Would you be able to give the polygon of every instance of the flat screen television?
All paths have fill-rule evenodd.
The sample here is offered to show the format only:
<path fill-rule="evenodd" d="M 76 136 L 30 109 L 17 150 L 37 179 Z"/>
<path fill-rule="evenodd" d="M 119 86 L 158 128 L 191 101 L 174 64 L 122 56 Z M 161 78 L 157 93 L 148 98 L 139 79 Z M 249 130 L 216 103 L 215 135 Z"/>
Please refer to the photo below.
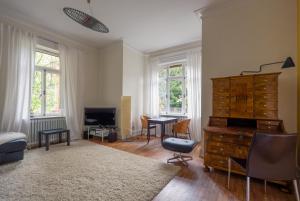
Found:
<path fill-rule="evenodd" d="M 85 125 L 98 125 L 106 127 L 114 127 L 116 126 L 115 117 L 116 112 L 116 108 L 85 108 Z"/>

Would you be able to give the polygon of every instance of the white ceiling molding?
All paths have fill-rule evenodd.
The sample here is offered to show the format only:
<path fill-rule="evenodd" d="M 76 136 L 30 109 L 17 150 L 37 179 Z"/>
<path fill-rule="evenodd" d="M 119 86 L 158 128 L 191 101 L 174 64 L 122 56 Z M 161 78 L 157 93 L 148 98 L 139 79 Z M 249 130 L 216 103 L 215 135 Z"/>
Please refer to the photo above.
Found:
<path fill-rule="evenodd" d="M 10 10 L 8 9 L 3 9 L 3 7 L 0 7 L 0 21 L 14 25 L 19 27 L 25 30 L 29 31 L 33 33 L 39 37 L 43 38 L 59 43 L 73 46 L 77 47 L 85 52 L 86 51 L 93 51 L 97 50 L 94 47 L 87 45 L 83 42 L 81 42 L 75 39 L 73 39 L 64 35 L 60 33 L 56 33 L 40 26 L 38 26 L 32 23 L 21 20 L 23 18 L 17 18 L 8 14 Z"/>
<path fill-rule="evenodd" d="M 202 19 L 204 19 L 210 16 L 217 15 L 221 14 L 220 13 L 220 10 L 227 9 L 225 8 L 230 8 L 237 5 L 238 4 L 242 4 L 246 2 L 247 1 L 235 0 L 220 0 L 220 1 L 213 3 L 208 6 L 200 8 L 194 11 L 196 15 L 197 15 Z"/>
<path fill-rule="evenodd" d="M 201 20 L 202 16 L 203 9 L 201 8 L 194 11 L 194 12 L 197 17 Z"/>
<path fill-rule="evenodd" d="M 123 46 L 127 48 L 132 50 L 133 51 L 142 56 L 145 56 L 145 54 L 137 49 L 133 47 L 125 41 L 123 41 Z"/>
<path fill-rule="evenodd" d="M 9 9 L 8 14 L 14 18 L 23 20 L 29 24 L 35 25 L 54 33 L 58 33 L 66 37 L 92 47 L 100 48 L 114 41 L 122 39 L 132 47 L 144 53 L 151 52 L 170 47 L 195 41 L 201 40 L 201 24 L 198 17 L 196 17 L 194 11 L 199 8 L 204 8 L 224 0 L 153 0 L 149 1 L 133 0 L 121 0 L 123 1 L 112 0 L 108 1 L 102 0 L 93 1 L 93 12 L 95 17 L 107 25 L 110 29 L 110 33 L 104 34 L 93 32 L 86 28 L 81 26 L 67 18 L 62 11 L 63 7 L 70 6 L 84 11 L 87 9 L 84 1 L 80 0 L 21 0 L 0 0 L 0 8 Z"/>
<path fill-rule="evenodd" d="M 149 53 L 148 52 L 148 56 L 153 57 L 155 57 L 163 55 L 167 55 L 180 52 L 186 51 L 191 49 L 200 48 L 201 48 L 201 40 L 197 40 L 199 41 L 196 41 L 180 45 L 169 48 L 168 48 L 161 50 Z"/>

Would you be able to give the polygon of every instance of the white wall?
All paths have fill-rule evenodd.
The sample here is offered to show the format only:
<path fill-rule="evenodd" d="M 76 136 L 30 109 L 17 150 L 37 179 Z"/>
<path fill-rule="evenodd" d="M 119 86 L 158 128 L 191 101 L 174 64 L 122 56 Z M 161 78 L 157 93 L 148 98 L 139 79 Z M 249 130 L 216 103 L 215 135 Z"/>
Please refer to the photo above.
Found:
<path fill-rule="evenodd" d="M 212 113 L 212 83 L 210 79 L 214 77 L 237 75 L 243 70 L 257 70 L 260 64 L 283 60 L 289 55 L 296 61 L 296 0 L 232 0 L 218 7 L 210 8 L 202 13 L 203 36 L 202 43 L 203 60 L 202 75 L 202 125 L 208 124 L 208 118 Z M 282 72 L 279 78 L 279 118 L 283 120 L 287 131 L 290 132 L 296 132 L 297 106 L 296 87 L 296 68 L 292 68 L 284 70 L 280 69 L 280 65 L 276 65 L 267 67 L 263 72 Z"/>
<path fill-rule="evenodd" d="M 124 43 L 123 48 L 123 89 L 122 96 L 131 96 L 131 123 L 132 133 L 138 133 L 140 130 L 140 117 L 143 112 L 143 75 L 144 59 L 144 55 L 140 52 L 136 50 Z"/>
<path fill-rule="evenodd" d="M 85 65 L 82 66 L 83 70 L 84 84 L 84 90 L 83 88 L 84 94 L 84 106 L 87 107 L 94 107 L 99 106 L 100 102 L 100 95 L 99 86 L 100 88 L 99 80 L 100 70 L 100 66 L 98 58 L 98 51 L 95 51 L 84 54 L 85 60 Z"/>
<path fill-rule="evenodd" d="M 116 119 L 116 123 L 120 128 L 120 110 L 119 112 L 122 93 L 123 71 L 123 41 L 118 41 L 100 49 L 99 53 L 100 65 L 101 65 L 99 79 L 100 102 L 100 106 L 105 107 L 115 107 L 117 110 Z"/>
<path fill-rule="evenodd" d="M 117 124 L 120 129 L 120 110 L 121 96 L 131 96 L 131 115 L 132 119 L 131 121 L 133 134 L 138 132 L 140 127 L 139 117 L 143 111 L 143 75 L 144 57 L 142 53 L 134 49 L 122 41 L 117 41 L 99 50 L 99 58 L 101 67 L 100 72 L 100 78 L 99 82 L 101 87 L 99 90 L 100 94 L 100 106 L 109 107 L 117 107 Z"/>

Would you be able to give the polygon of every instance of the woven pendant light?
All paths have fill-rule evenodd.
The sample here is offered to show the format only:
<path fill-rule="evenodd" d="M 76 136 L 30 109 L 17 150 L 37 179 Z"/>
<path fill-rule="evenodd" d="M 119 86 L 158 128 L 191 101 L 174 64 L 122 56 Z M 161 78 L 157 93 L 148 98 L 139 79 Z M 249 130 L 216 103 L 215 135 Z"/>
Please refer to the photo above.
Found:
<path fill-rule="evenodd" d="M 92 12 L 90 4 L 92 2 L 89 0 L 87 0 L 91 14 L 91 15 L 76 9 L 68 7 L 64 7 L 63 10 L 65 14 L 73 20 L 82 25 L 95 31 L 103 33 L 108 33 L 109 31 L 109 29 L 101 22 L 92 16 Z"/>

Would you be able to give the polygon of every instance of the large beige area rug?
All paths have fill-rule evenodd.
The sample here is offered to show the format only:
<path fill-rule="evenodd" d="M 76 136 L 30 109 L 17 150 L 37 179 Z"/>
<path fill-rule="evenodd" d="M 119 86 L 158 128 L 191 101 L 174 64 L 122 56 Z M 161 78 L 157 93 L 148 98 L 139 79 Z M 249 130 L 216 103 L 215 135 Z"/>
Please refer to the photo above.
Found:
<path fill-rule="evenodd" d="M 92 200 L 109 201 L 143 201 L 152 200 L 169 181 L 176 175 L 180 168 L 151 159 L 121 151 L 86 141 L 80 140 L 71 143 L 71 147 L 64 144 L 50 146 L 50 150 L 47 153 L 44 148 L 32 150 L 27 152 L 23 161 L 2 166 L 0 166 L 0 200 L 3 201 L 60 201 L 88 201 Z"/>

